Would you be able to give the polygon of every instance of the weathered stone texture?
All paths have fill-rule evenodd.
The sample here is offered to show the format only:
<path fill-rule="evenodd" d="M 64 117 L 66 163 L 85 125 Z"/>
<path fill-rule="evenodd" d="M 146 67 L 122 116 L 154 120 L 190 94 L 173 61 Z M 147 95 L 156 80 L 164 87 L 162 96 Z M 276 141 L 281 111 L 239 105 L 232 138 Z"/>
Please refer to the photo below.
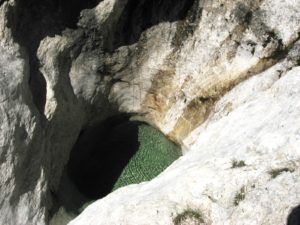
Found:
<path fill-rule="evenodd" d="M 231 224 L 260 225 L 283 224 L 291 208 L 300 203 L 299 157 L 300 113 L 300 71 L 299 66 L 300 0 L 253 0 L 241 1 L 233 0 L 157 1 L 144 0 L 137 4 L 132 0 L 102 0 L 95 8 L 83 10 L 76 27 L 47 35 L 37 43 L 39 49 L 29 50 L 30 46 L 23 46 L 22 39 L 18 26 L 21 0 L 0 1 L 0 216 L 0 224 L 10 225 L 47 224 L 51 204 L 51 194 L 55 193 L 71 150 L 81 130 L 86 127 L 102 121 L 110 116 L 125 113 L 134 114 L 136 119 L 145 121 L 161 130 L 168 137 L 182 146 L 184 155 L 153 181 L 122 188 L 89 206 L 79 217 L 72 221 L 70 225 L 90 224 L 119 225 L 173 224 L 174 217 L 188 208 L 201 211 L 207 224 Z M 34 63 L 45 82 L 45 87 L 37 85 L 41 92 L 35 92 L 28 83 L 37 76 L 31 69 Z M 36 105 L 36 93 L 45 93 L 43 105 Z M 245 167 L 232 168 L 233 161 L 244 161 Z M 283 169 L 282 173 L 272 179 L 269 171 Z M 141 22 L 139 12 L 148 13 Z M 243 196 L 236 205 L 236 196 Z"/>

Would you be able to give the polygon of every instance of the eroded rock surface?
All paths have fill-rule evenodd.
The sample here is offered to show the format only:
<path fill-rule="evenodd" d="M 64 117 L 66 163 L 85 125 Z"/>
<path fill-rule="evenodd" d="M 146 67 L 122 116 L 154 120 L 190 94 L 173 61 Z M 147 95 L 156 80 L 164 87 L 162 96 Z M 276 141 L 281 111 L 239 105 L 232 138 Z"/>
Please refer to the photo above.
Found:
<path fill-rule="evenodd" d="M 90 224 L 139 224 L 172 224 L 176 215 L 190 208 L 200 212 L 206 224 L 284 224 L 291 209 L 300 203 L 299 157 L 300 123 L 299 119 L 300 77 L 299 61 L 300 0 L 258 0 L 246 1 L 200 0 L 162 1 L 146 0 L 102 0 L 95 8 L 83 10 L 76 26 L 77 15 L 65 14 L 66 5 L 58 1 L 44 1 L 53 8 L 52 14 L 42 3 L 34 12 L 42 12 L 38 21 L 30 26 L 26 25 L 34 20 L 33 14 L 21 10 L 25 1 L 18 0 L 0 1 L 0 128 L 0 164 L 1 168 L 0 189 L 0 223 L 10 225 L 47 224 L 51 216 L 52 198 L 57 191 L 64 168 L 68 161 L 70 152 L 81 130 L 115 115 L 127 113 L 158 128 L 168 137 L 182 146 L 184 155 L 153 181 L 122 188 L 89 206 L 71 225 Z M 91 6 L 76 6 L 76 12 L 96 5 L 95 1 L 90 1 Z M 36 32 L 36 38 L 29 38 L 31 28 Z"/>
<path fill-rule="evenodd" d="M 300 139 L 299 132 L 299 101 L 300 67 L 296 67 L 286 72 L 281 73 L 284 69 L 285 62 L 275 65 L 266 71 L 251 78 L 234 88 L 220 99 L 215 106 L 214 111 L 208 118 L 206 122 L 193 131 L 184 141 L 187 153 L 158 177 L 150 182 L 126 187 L 115 192 L 90 206 L 75 220 L 69 224 L 173 224 L 173 220 L 177 214 L 187 209 L 193 209 L 200 212 L 204 216 L 205 224 L 284 224 L 291 209 L 299 203 L 299 190 L 300 186 L 299 173 L 299 155 L 298 144 Z"/>

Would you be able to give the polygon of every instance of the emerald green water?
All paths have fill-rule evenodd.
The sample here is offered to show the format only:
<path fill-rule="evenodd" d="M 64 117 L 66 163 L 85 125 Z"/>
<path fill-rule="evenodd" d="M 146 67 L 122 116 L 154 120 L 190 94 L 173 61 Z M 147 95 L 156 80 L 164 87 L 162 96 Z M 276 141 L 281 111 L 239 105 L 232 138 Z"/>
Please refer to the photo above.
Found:
<path fill-rule="evenodd" d="M 72 181 L 83 195 L 90 199 L 98 199 L 119 188 L 131 184 L 137 184 L 142 182 L 151 180 L 158 175 L 180 156 L 181 152 L 180 148 L 175 144 L 169 140 L 159 131 L 153 127 L 144 123 L 133 121 L 128 121 L 128 118 L 114 118 L 96 126 L 83 131 L 76 144 L 71 154 L 68 166 L 68 175 Z"/>
<path fill-rule="evenodd" d="M 150 126 L 145 124 L 138 125 L 138 138 L 139 146 L 136 152 L 129 161 L 118 178 L 113 187 L 113 191 L 123 186 L 140 183 L 144 181 L 148 181 L 152 179 L 158 175 L 163 171 L 173 162 L 180 157 L 180 151 L 179 147 L 172 142 L 167 139 L 163 134 L 154 128 Z"/>
<path fill-rule="evenodd" d="M 51 212 L 52 218 L 50 224 L 55 225 L 65 224 L 75 216 L 79 214 L 85 207 L 94 201 L 103 197 L 115 190 L 121 187 L 132 184 L 136 184 L 153 179 L 163 171 L 181 155 L 181 149 L 175 144 L 169 140 L 158 130 L 147 124 L 135 121 L 129 121 L 129 117 L 117 117 L 106 121 L 96 126 L 88 128 L 82 132 L 71 153 L 68 165 L 65 170 L 61 181 L 59 189 L 53 197 L 54 206 Z"/>

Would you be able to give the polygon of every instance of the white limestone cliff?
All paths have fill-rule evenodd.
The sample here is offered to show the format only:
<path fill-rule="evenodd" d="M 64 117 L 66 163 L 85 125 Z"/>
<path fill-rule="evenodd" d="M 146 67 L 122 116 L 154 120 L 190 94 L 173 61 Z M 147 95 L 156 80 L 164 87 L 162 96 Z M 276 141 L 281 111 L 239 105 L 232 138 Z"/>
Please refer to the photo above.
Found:
<path fill-rule="evenodd" d="M 290 211 L 300 203 L 299 151 L 300 133 L 300 0 L 254 0 L 250 1 L 202 0 L 192 1 L 184 17 L 178 14 L 186 7 L 186 1 L 160 1 L 148 9 L 146 0 L 141 1 L 135 8 L 128 8 L 132 1 L 103 0 L 95 8 L 82 11 L 77 27 L 44 35 L 31 50 L 20 31 L 21 0 L 0 1 L 0 209 L 0 224 L 11 225 L 48 224 L 53 195 L 57 190 L 71 150 L 81 130 L 88 126 L 102 121 L 111 116 L 123 113 L 134 114 L 135 118 L 146 122 L 156 127 L 172 140 L 181 145 L 184 155 L 153 181 L 121 188 L 87 207 L 70 225 L 133 225 L 173 224 L 176 216 L 188 209 L 196 211 L 203 216 L 203 222 L 194 224 L 229 225 L 262 225 L 285 224 Z M 38 83 L 39 93 L 31 85 L 38 72 L 46 84 Z M 149 11 L 152 17 L 141 21 L 143 9 Z M 169 18 L 164 18 L 164 11 L 171 6 Z M 32 72 L 34 66 L 39 69 Z"/>

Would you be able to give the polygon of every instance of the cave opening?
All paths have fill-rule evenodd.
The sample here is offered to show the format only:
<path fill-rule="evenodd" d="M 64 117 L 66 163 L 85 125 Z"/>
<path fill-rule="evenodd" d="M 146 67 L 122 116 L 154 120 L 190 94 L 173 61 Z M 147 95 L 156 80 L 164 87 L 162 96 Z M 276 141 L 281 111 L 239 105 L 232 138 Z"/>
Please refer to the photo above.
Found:
<path fill-rule="evenodd" d="M 111 51 L 121 46 L 135 44 L 139 39 L 143 31 L 162 22 L 173 22 L 183 20 L 187 17 L 188 13 L 193 6 L 197 1 L 193 0 L 129 0 L 119 19 L 119 21 L 116 27 Z"/>
<path fill-rule="evenodd" d="M 108 119 L 97 125 L 87 128 L 81 132 L 76 143 L 73 148 L 70 155 L 69 161 L 65 169 L 58 192 L 54 194 L 55 201 L 57 202 L 52 214 L 56 214 L 63 207 L 67 215 L 73 214 L 77 215 L 89 204 L 94 201 L 103 197 L 117 189 L 132 184 L 136 184 L 153 179 L 181 156 L 181 148 L 168 139 L 159 131 L 146 123 L 132 120 L 129 115 L 122 114 Z M 60 221 L 59 223 L 50 223 L 53 224 L 64 224 Z"/>
<path fill-rule="evenodd" d="M 287 221 L 287 225 L 300 225 L 300 205 L 297 206 L 293 208 L 288 216 Z"/>
<path fill-rule="evenodd" d="M 99 125 L 94 126 L 81 132 L 80 136 L 71 153 L 67 169 L 67 173 L 78 189 L 85 196 L 90 199 L 97 199 L 106 195 L 112 191 L 114 184 L 124 168 L 132 157 L 137 151 L 139 147 L 138 136 L 138 130 L 139 122 L 130 122 L 128 115 L 121 115 L 108 119 Z"/>

